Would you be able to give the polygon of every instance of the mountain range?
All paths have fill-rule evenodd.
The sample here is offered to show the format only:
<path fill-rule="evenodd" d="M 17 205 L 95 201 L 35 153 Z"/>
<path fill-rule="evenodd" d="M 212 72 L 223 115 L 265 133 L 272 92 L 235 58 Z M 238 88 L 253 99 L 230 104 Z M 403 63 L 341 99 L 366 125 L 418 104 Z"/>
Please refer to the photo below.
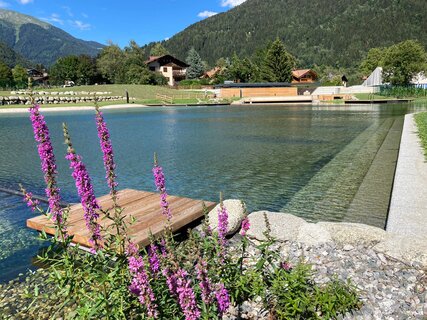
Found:
<path fill-rule="evenodd" d="M 170 53 L 185 61 L 189 48 L 194 47 L 203 59 L 213 66 L 219 57 L 230 57 L 235 53 L 242 57 L 250 56 L 277 38 L 281 39 L 292 54 L 297 57 L 300 66 L 327 65 L 337 67 L 350 67 L 358 65 L 370 48 L 388 46 L 404 40 L 415 39 L 427 47 L 427 0 L 422 0 L 248 0 L 242 4 L 226 12 L 215 15 L 192 25 L 162 43 Z M 35 63 L 51 66 L 60 56 L 86 54 L 96 56 L 103 45 L 97 42 L 80 40 L 60 29 L 33 17 L 8 10 L 0 9 L 0 58 L 9 65 Z M 147 55 L 154 44 L 143 46 Z"/>
<path fill-rule="evenodd" d="M 99 43 L 91 41 L 85 41 L 74 37 L 62 30 L 47 23 L 33 17 L 9 10 L 0 9 L 0 59 L 3 51 L 7 51 L 8 58 L 6 63 L 12 64 L 16 61 L 23 63 L 22 59 L 27 60 L 33 63 L 43 64 L 47 66 L 51 65 L 60 57 L 68 55 L 76 55 L 85 54 L 93 56 L 97 55 L 103 45 Z M 15 52 L 13 55 L 10 50 Z"/>
<path fill-rule="evenodd" d="M 288 50 L 299 59 L 300 65 L 306 66 L 319 65 L 327 65 L 339 67 L 347 67 L 357 65 L 370 48 L 388 46 L 409 39 L 419 40 L 423 45 L 427 46 L 427 0 L 253 0 L 248 0 L 242 4 L 224 13 L 218 14 L 190 26 L 163 43 L 168 50 L 180 58 L 185 58 L 190 48 L 194 47 L 207 62 L 212 66 L 219 57 L 230 57 L 234 52 L 241 56 L 250 56 L 258 49 L 264 47 L 268 42 L 279 38 L 284 42 Z"/>

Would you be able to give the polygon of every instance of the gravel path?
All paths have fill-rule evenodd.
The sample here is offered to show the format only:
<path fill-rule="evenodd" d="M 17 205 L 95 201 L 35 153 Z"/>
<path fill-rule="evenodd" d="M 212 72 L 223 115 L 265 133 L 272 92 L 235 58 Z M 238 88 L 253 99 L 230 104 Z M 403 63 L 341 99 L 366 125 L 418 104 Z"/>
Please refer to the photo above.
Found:
<path fill-rule="evenodd" d="M 357 246 L 346 245 L 342 247 L 331 244 L 325 244 L 313 247 L 289 242 L 277 245 L 284 259 L 288 258 L 290 262 L 295 264 L 301 259 L 311 264 L 314 271 L 315 281 L 320 284 L 330 281 L 335 274 L 343 282 L 350 278 L 354 285 L 358 288 L 363 305 L 361 309 L 339 318 L 348 320 L 353 319 L 374 320 L 427 319 L 427 271 L 421 269 L 419 265 L 410 266 L 389 258 L 380 253 L 376 253 L 373 249 L 363 245 Z M 258 302 L 244 303 L 240 309 L 243 319 L 269 319 Z M 227 319 L 236 319 L 237 310 L 232 310 Z M 255 257 L 256 251 L 253 246 L 249 251 Z"/>

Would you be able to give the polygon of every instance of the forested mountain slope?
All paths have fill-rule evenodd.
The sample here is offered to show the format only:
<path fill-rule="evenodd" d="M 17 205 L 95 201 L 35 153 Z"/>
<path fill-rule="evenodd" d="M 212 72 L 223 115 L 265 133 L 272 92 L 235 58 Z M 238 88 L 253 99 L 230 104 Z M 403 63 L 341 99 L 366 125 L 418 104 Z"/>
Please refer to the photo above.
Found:
<path fill-rule="evenodd" d="M 64 31 L 49 24 L 32 17 L 13 11 L 0 9 L 0 42 L 4 43 L 25 58 L 35 63 L 43 64 L 48 66 L 54 63 L 60 57 L 70 55 L 76 55 L 85 54 L 95 56 L 103 46 L 99 43 L 77 39 Z"/>
<path fill-rule="evenodd" d="M 313 64 L 339 66 L 351 66 L 357 64 L 370 48 L 390 45 L 408 39 L 417 39 L 427 46 L 427 1 L 423 0 L 339 0 L 335 1 L 325 0 L 247 0 L 246 2 L 227 12 L 214 16 L 192 25 L 165 42 L 165 47 L 172 53 L 181 58 L 185 58 L 189 49 L 193 46 L 205 60 L 212 64 L 220 57 L 230 57 L 234 52 L 242 56 L 252 55 L 256 49 L 264 47 L 268 41 L 273 40 L 277 37 L 284 41 L 288 50 L 298 58 L 302 65 L 308 66 Z"/>

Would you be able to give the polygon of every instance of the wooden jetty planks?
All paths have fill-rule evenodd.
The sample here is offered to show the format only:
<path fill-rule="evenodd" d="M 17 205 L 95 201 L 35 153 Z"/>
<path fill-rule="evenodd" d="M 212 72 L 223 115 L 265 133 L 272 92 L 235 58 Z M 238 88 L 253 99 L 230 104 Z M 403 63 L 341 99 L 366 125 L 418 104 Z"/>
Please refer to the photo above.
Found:
<path fill-rule="evenodd" d="M 156 236 L 162 233 L 166 224 L 166 219 L 162 214 L 159 194 L 155 193 L 130 189 L 125 189 L 118 192 L 118 204 L 124 208 L 123 214 L 128 225 L 128 234 L 135 243 L 141 246 L 145 246 L 149 244 L 150 234 Z M 172 215 L 171 226 L 174 232 L 203 216 L 203 201 L 183 197 L 169 196 L 168 199 Z M 73 242 L 89 247 L 89 232 L 86 227 L 84 217 L 84 213 L 81 203 L 70 207 L 67 229 L 70 235 L 73 235 Z M 38 216 L 27 220 L 27 227 L 53 235 L 55 232 L 54 224 L 46 216 Z M 103 209 L 112 208 L 113 203 L 109 194 L 101 197 L 97 198 L 98 202 Z M 101 215 L 99 222 L 105 230 L 112 224 L 112 220 L 106 219 Z M 213 202 L 204 202 L 209 211 L 217 204 Z M 129 223 L 132 216 L 136 221 L 134 224 Z M 113 228 L 109 228 L 109 232 L 114 233 Z"/>

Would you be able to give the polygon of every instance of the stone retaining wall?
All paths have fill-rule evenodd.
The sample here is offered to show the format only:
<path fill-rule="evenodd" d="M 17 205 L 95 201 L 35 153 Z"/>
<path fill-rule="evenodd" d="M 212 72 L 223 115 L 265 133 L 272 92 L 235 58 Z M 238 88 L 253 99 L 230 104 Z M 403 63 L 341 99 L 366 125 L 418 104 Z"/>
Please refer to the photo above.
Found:
<path fill-rule="evenodd" d="M 50 91 L 52 92 L 44 91 L 32 91 L 34 92 L 26 91 L 12 91 L 11 90 L 10 95 L 14 96 L 18 95 L 19 96 L 26 95 L 24 96 L 35 95 L 50 95 L 54 96 L 59 95 L 72 95 L 70 96 L 76 95 L 78 96 L 95 95 L 99 96 L 104 95 L 110 95 L 113 93 L 111 92 L 100 92 L 80 91 Z"/>
<path fill-rule="evenodd" d="M 50 104 L 85 103 L 83 102 L 94 103 L 95 101 L 95 96 L 34 96 L 35 103 L 42 104 Z M 0 105 L 15 105 L 19 104 L 24 105 L 28 105 L 32 104 L 30 96 L 4 96 L 0 98 Z M 126 97 L 118 96 L 96 96 L 97 100 L 101 102 L 106 101 L 122 101 L 126 100 Z M 131 100 L 135 100 L 133 97 Z"/>

